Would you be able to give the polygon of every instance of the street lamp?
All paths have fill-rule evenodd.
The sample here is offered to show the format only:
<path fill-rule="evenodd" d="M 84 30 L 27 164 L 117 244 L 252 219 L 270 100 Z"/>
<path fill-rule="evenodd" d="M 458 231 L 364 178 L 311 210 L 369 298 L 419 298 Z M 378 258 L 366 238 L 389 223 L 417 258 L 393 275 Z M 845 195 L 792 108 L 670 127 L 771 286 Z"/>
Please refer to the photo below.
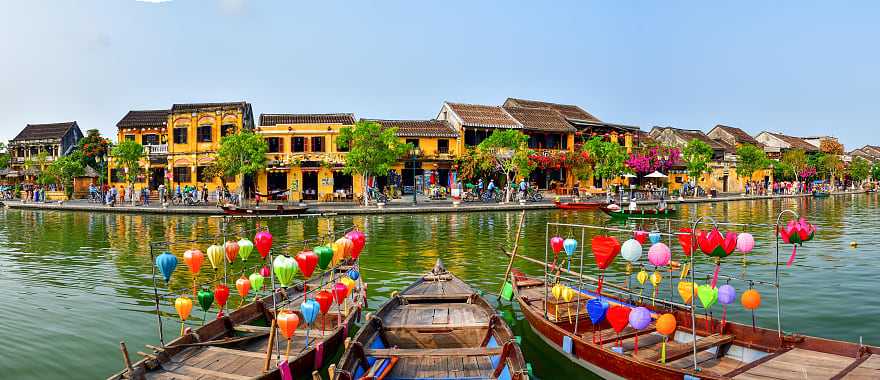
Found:
<path fill-rule="evenodd" d="M 414 147 L 409 151 L 412 162 L 413 178 L 413 206 L 417 206 L 417 183 L 416 179 L 417 175 L 417 165 L 418 161 L 417 160 L 421 152 L 418 147 Z"/>

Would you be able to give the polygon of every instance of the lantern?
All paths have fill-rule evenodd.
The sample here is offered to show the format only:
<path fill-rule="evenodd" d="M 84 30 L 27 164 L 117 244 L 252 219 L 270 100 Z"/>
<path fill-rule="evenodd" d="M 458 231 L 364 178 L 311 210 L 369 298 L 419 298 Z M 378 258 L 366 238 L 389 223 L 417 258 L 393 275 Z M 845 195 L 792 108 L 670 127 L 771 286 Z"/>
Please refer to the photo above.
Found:
<path fill-rule="evenodd" d="M 639 242 L 641 244 L 645 244 L 648 238 L 649 234 L 647 231 L 640 230 L 636 230 L 635 232 L 634 230 L 633 238 Z"/>
<path fill-rule="evenodd" d="M 198 274 L 200 272 L 200 268 L 204 260 L 204 254 L 200 250 L 194 249 L 196 250 L 189 250 L 185 251 L 183 256 L 185 264 L 189 267 L 190 272 L 194 274 Z"/>
<path fill-rule="evenodd" d="M 334 251 L 332 247 L 326 246 L 318 246 L 313 249 L 314 254 L 317 256 L 317 264 L 322 270 L 326 270 L 330 265 L 332 261 L 334 256 Z"/>
<path fill-rule="evenodd" d="M 660 242 L 662 237 L 660 233 L 656 231 L 653 231 L 648 234 L 649 241 L 653 244 L 656 244 Z"/>
<path fill-rule="evenodd" d="M 713 288 L 716 286 L 720 267 L 720 260 L 733 252 L 737 245 L 737 235 L 732 232 L 728 232 L 724 235 L 715 227 L 708 233 L 701 231 L 697 240 L 697 242 L 702 252 L 707 255 L 715 258 L 715 267 L 711 284 Z"/>
<path fill-rule="evenodd" d="M 561 251 L 563 249 L 563 245 L 564 239 L 558 236 L 555 236 L 550 239 L 549 243 L 551 248 L 554 253 L 554 257 L 558 256 L 558 255 Z"/>
<path fill-rule="evenodd" d="M 299 268 L 300 272 L 303 276 L 306 279 L 310 278 L 314 271 L 318 263 L 318 256 L 312 251 L 303 251 L 296 255 L 295 259 Z"/>
<path fill-rule="evenodd" d="M 279 255 L 274 258 L 273 266 L 274 272 L 280 283 L 283 287 L 287 287 L 288 285 L 292 284 L 294 277 L 298 271 L 297 261 L 294 259 L 283 255 Z"/>
<path fill-rule="evenodd" d="M 255 293 L 259 292 L 262 288 L 264 283 L 265 277 L 258 273 L 251 273 L 248 278 Z"/>
<path fill-rule="evenodd" d="M 728 284 L 724 284 L 718 288 L 718 300 L 723 306 L 722 318 L 721 329 L 721 333 L 723 333 L 726 322 L 726 310 L 727 306 L 735 301 L 736 295 L 736 291 L 734 287 Z"/>
<path fill-rule="evenodd" d="M 660 316 L 657 320 L 655 327 L 658 332 L 664 335 L 664 340 L 662 344 L 661 351 L 661 363 L 665 364 L 666 360 L 666 344 L 670 335 L 674 334 L 677 326 L 676 318 L 671 314 L 667 313 Z"/>
<path fill-rule="evenodd" d="M 642 254 L 642 246 L 637 240 L 633 239 L 629 239 L 622 244 L 621 249 L 621 256 L 626 260 L 632 263 L 637 262 L 640 258 Z"/>
<path fill-rule="evenodd" d="M 577 240 L 570 238 L 568 238 L 563 241 L 563 248 L 566 254 L 569 258 L 569 260 L 574 253 L 578 245 L 578 244 Z"/>
<path fill-rule="evenodd" d="M 266 231 L 260 231 L 255 235 L 254 240 L 254 245 L 261 257 L 261 258 L 265 259 L 269 255 L 272 245 L 273 236 L 270 232 Z"/>
<path fill-rule="evenodd" d="M 657 267 L 662 267 L 668 265 L 671 259 L 671 251 L 668 246 L 663 243 L 657 243 L 652 245 L 649 249 L 648 254 L 648 261 L 653 265 Z"/>
<path fill-rule="evenodd" d="M 743 253 L 748 253 L 752 251 L 755 245 L 755 241 L 753 236 L 748 233 L 741 233 L 737 235 L 737 242 L 736 244 L 737 250 Z"/>
<path fill-rule="evenodd" d="M 650 310 L 644 307 L 635 307 L 629 314 L 629 323 L 633 328 L 637 330 L 641 330 L 647 328 L 650 324 L 652 320 Z M 638 352 L 638 340 L 639 334 L 634 336 L 635 341 L 634 348 L 634 353 L 637 354 Z"/>
<path fill-rule="evenodd" d="M 155 262 L 156 265 L 163 277 L 166 283 L 169 282 L 170 278 L 172 274 L 176 268 L 178 261 L 175 255 L 174 255 L 169 252 L 164 252 L 156 257 Z"/>
<path fill-rule="evenodd" d="M 691 303 L 694 291 L 693 287 L 694 283 L 685 281 L 680 281 L 678 284 L 678 292 L 680 296 L 685 304 L 689 304 Z"/>
<path fill-rule="evenodd" d="M 243 261 L 247 261 L 252 252 L 254 248 L 254 244 L 250 240 L 242 238 L 237 243 L 239 248 L 238 255 Z"/>
<path fill-rule="evenodd" d="M 223 266 L 223 258 L 224 254 L 223 249 L 220 245 L 210 245 L 207 250 L 207 254 L 209 262 L 214 270 L 218 270 L 218 266 Z"/>
<path fill-rule="evenodd" d="M 224 245 L 224 249 L 226 256 L 228 262 L 230 263 L 234 262 L 235 258 L 239 255 L 240 247 L 236 241 L 227 241 Z"/>
<path fill-rule="evenodd" d="M 242 300 L 242 304 L 250 291 L 251 287 L 251 283 L 249 279 L 243 276 L 238 279 L 235 283 L 238 293 Z"/>

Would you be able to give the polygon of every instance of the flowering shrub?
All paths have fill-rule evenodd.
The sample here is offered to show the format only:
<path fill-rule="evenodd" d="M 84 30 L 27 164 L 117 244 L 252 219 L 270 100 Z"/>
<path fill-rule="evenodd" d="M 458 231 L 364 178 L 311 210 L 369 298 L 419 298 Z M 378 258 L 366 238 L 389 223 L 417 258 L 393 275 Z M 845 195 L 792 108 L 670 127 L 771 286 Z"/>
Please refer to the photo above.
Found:
<path fill-rule="evenodd" d="M 804 179 L 806 179 L 816 175 L 817 172 L 815 168 L 811 166 L 807 166 L 798 173 L 799 178 Z"/>
<path fill-rule="evenodd" d="M 655 171 L 659 171 L 664 172 L 681 163 L 681 151 L 677 148 L 668 148 L 655 146 L 641 152 L 633 152 L 630 157 L 625 163 L 632 170 L 639 174 L 646 174 Z"/>
<path fill-rule="evenodd" d="M 529 155 L 529 159 L 538 169 L 559 169 L 563 168 L 568 169 L 579 167 L 584 165 L 588 165 L 590 161 L 588 153 L 584 151 L 574 152 L 563 151 L 547 155 L 543 155 L 535 154 Z"/>

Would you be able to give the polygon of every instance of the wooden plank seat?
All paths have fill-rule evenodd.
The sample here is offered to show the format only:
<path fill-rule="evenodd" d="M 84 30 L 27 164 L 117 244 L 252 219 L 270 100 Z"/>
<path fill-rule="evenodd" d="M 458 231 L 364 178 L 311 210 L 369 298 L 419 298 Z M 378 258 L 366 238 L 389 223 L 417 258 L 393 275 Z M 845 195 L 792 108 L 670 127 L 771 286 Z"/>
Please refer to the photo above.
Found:
<path fill-rule="evenodd" d="M 544 284 L 545 283 L 541 280 L 529 279 L 525 279 L 521 280 L 516 280 L 517 286 L 524 287 L 539 286 Z"/>
<path fill-rule="evenodd" d="M 876 379 L 880 378 L 880 355 L 874 355 L 868 354 L 867 357 L 860 358 L 861 362 L 857 366 L 839 378 L 849 380 Z"/>
<path fill-rule="evenodd" d="M 622 342 L 635 337 L 653 333 L 655 330 L 653 323 L 646 328 L 641 330 L 632 329 L 634 328 L 628 326 L 619 334 L 612 330 L 611 330 L 610 334 L 604 335 L 605 331 L 603 331 L 602 339 L 597 343 L 601 345 L 613 344 L 619 341 Z"/>
<path fill-rule="evenodd" d="M 666 362 L 672 362 L 693 354 L 693 346 L 692 342 L 682 343 L 669 341 L 671 342 L 667 342 L 666 355 Z M 731 335 L 712 334 L 708 336 L 697 339 L 697 353 L 733 342 L 735 336 Z M 655 350 L 640 350 L 638 357 L 647 361 L 660 361 L 662 342 L 655 346 Z"/>
<path fill-rule="evenodd" d="M 402 349 L 398 348 L 384 349 L 368 349 L 364 351 L 367 356 L 382 357 L 382 358 L 395 356 L 400 357 L 424 357 L 437 356 L 441 357 L 452 356 L 489 356 L 500 355 L 502 351 L 501 347 L 494 348 L 480 347 L 468 347 L 466 348 L 448 348 L 426 349 Z"/>
<path fill-rule="evenodd" d="M 853 362 L 855 358 L 840 355 L 807 350 L 798 348 L 794 348 L 744 372 L 734 377 L 734 379 L 802 379 L 807 375 L 811 378 L 817 378 L 830 379 L 839 373 Z"/>

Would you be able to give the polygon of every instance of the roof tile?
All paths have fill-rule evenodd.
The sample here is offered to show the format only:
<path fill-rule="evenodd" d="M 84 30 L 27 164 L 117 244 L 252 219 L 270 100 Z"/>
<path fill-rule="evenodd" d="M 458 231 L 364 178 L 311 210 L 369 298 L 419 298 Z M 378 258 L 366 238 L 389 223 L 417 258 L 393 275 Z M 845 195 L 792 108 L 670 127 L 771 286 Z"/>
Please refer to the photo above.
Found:
<path fill-rule="evenodd" d="M 460 137 L 454 129 L 446 120 L 392 120 L 370 119 L 361 119 L 363 120 L 378 123 L 384 127 L 392 127 L 396 128 L 396 134 L 400 137 L 432 137 L 455 138 Z"/>
<path fill-rule="evenodd" d="M 79 128 L 75 120 L 71 122 L 54 123 L 44 124 L 27 124 L 26 126 L 11 142 L 30 140 L 57 139 L 64 137 L 71 128 Z"/>
<path fill-rule="evenodd" d="M 507 113 L 502 107 L 495 106 L 457 103 L 445 102 L 461 120 L 464 126 L 494 128 L 507 128 L 518 129 L 523 126 Z"/>
<path fill-rule="evenodd" d="M 332 113 L 330 114 L 260 114 L 260 126 L 272 126 L 280 124 L 333 124 L 354 125 L 354 115 L 350 113 Z"/>

